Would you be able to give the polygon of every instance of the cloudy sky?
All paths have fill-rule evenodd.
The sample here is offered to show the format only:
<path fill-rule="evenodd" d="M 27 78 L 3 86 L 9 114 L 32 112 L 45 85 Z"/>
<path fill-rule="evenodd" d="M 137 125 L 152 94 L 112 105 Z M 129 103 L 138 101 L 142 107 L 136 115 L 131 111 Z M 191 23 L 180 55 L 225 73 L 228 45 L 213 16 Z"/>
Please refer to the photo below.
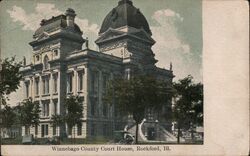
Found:
<path fill-rule="evenodd" d="M 197 0 L 133 0 L 134 6 L 140 9 L 148 21 L 156 44 L 152 47 L 158 61 L 157 66 L 168 69 L 170 62 L 172 62 L 174 74 L 176 75 L 174 81 L 191 74 L 197 82 L 203 81 L 202 80 L 202 9 L 201 1 Z M 97 48 L 94 42 L 98 35 L 98 32 L 105 17 L 112 8 L 116 7 L 118 0 L 36 0 L 9 0 L 0 3 L 0 15 L 1 21 L 0 26 L 1 46 L 2 58 L 16 56 L 20 61 L 25 56 L 29 62 L 32 55 L 32 50 L 28 43 L 32 40 L 32 36 L 34 32 L 39 26 L 40 21 L 64 13 L 67 8 L 73 8 L 77 13 L 76 22 L 83 32 L 83 36 L 84 38 L 88 37 L 90 41 L 90 46 L 93 50 Z"/>

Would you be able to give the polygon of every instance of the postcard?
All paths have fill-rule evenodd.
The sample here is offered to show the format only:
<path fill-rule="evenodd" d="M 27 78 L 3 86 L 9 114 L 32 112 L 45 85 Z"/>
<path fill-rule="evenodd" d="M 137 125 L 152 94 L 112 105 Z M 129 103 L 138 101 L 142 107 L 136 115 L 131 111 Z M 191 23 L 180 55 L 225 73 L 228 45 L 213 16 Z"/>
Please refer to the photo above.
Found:
<path fill-rule="evenodd" d="M 78 155 L 249 155 L 249 16 L 249 7 L 246 1 L 158 0 L 1 0 L 0 5 L 0 45 L 1 63 L 0 92 L 1 156 L 20 156 L 37 155 L 41 156 Z"/>

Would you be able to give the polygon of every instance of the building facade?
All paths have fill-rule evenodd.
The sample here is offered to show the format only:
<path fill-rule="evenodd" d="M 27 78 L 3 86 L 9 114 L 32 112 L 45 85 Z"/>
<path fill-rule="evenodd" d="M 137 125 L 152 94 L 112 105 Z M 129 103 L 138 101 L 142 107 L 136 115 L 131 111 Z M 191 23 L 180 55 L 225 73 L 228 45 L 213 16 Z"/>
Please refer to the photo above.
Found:
<path fill-rule="evenodd" d="M 35 32 L 33 36 L 33 41 L 29 43 L 33 49 L 32 63 L 24 66 L 21 72 L 24 76 L 22 83 L 24 87 L 24 99 L 30 98 L 35 102 L 39 103 L 41 109 L 40 120 L 40 125 L 36 127 L 31 127 L 30 133 L 37 137 L 51 137 L 59 134 L 62 128 L 51 126 L 51 119 L 52 115 L 65 113 L 64 104 L 66 96 L 77 95 L 82 99 L 83 109 L 82 125 L 72 128 L 76 137 L 82 138 L 98 136 L 112 136 L 114 130 L 122 130 L 127 125 L 133 126 L 132 120 L 128 117 L 121 117 L 115 110 L 115 105 L 110 106 L 104 103 L 102 99 L 105 92 L 108 80 L 118 77 L 130 78 L 133 75 L 139 72 L 154 75 L 168 82 L 171 87 L 173 76 L 172 69 L 168 70 L 159 68 L 154 64 L 158 61 L 153 57 L 155 56 L 151 48 L 155 44 L 147 21 L 143 14 L 133 4 L 131 0 L 120 0 L 117 6 L 108 13 L 103 22 L 99 32 L 99 36 L 95 42 L 99 47 L 99 51 L 92 50 L 88 48 L 88 40 L 84 39 L 84 35 L 79 27 L 74 21 L 76 15 L 74 9 L 68 9 L 65 14 L 59 15 L 47 20 L 42 20 L 40 26 Z M 146 134 L 150 132 L 146 130 L 151 124 L 155 125 L 156 120 L 153 113 L 150 113 L 145 117 L 148 124 L 142 128 Z M 69 131 L 66 126 L 65 131 L 70 138 L 73 132 Z M 164 125 L 165 121 L 157 119 L 157 123 L 162 123 L 163 128 L 168 126 Z M 86 48 L 82 49 L 84 43 Z M 23 136 L 26 131 L 23 129 Z"/>

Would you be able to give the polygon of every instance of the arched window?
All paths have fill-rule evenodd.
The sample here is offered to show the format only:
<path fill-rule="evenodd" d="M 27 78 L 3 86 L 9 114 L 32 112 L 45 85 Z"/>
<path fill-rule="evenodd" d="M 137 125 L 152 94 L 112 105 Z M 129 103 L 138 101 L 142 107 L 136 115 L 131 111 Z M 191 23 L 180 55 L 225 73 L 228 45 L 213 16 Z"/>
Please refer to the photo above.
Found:
<path fill-rule="evenodd" d="M 44 64 L 44 69 L 48 69 L 49 67 L 49 62 L 48 64 L 49 59 L 47 55 L 44 57 L 44 62 L 43 60 Z"/>

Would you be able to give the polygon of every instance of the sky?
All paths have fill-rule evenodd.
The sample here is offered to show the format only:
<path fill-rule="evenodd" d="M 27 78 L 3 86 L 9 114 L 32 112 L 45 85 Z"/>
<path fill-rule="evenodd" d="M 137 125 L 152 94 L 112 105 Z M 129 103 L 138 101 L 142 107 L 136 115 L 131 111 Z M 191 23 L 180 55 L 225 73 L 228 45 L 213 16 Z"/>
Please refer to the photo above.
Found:
<path fill-rule="evenodd" d="M 174 81 L 178 81 L 180 79 L 185 77 L 189 74 L 193 76 L 196 82 L 202 82 L 202 4 L 201 0 L 132 0 L 135 7 L 139 8 L 148 21 L 151 30 L 153 35 L 152 36 L 156 43 L 152 48 L 153 51 L 158 62 L 156 66 L 168 69 L 171 61 L 173 65 L 173 72 L 175 76 Z M 10 0 L 6 1 L 2 1 L 0 5 L 0 24 L 1 58 L 16 56 L 17 60 L 21 60 L 25 56 L 28 63 L 32 55 L 32 48 L 28 43 L 32 41 L 32 36 L 39 25 L 42 19 L 47 19 L 64 13 L 67 8 L 73 8 L 77 15 L 75 21 L 83 32 L 83 38 L 89 37 L 89 47 L 95 50 L 99 49 L 94 42 L 97 39 L 99 30 L 103 20 L 108 13 L 115 7 L 116 7 L 119 0 Z"/>

